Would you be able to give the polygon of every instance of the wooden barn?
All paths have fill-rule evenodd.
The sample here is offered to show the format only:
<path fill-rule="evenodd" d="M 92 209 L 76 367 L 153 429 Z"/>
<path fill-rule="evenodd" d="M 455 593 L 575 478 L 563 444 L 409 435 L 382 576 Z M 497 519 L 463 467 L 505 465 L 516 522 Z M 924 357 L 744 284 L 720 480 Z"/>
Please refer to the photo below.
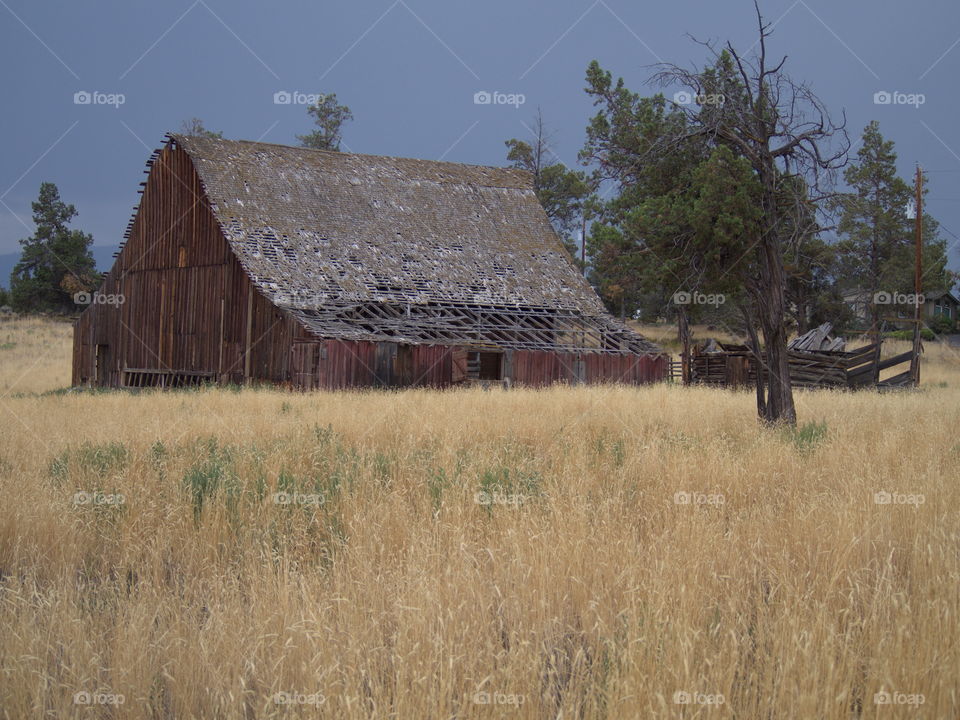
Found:
<path fill-rule="evenodd" d="M 502 381 L 539 387 L 556 381 L 642 383 L 664 378 L 668 360 L 654 345 L 611 318 L 562 247 L 534 193 L 530 175 L 518 170 L 322 151 L 260 143 L 170 135 L 149 161 L 141 197 L 112 270 L 75 325 L 73 383 L 116 387 L 181 386 L 205 383 L 275 382 L 302 389 L 383 386 L 444 386 L 472 380 Z"/>

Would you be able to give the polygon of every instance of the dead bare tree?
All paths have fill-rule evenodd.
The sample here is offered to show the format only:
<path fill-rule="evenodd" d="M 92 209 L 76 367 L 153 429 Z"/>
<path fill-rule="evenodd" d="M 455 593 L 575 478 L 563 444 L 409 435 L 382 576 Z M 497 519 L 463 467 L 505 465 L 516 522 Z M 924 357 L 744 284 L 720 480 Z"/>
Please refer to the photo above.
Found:
<path fill-rule="evenodd" d="M 717 63 L 708 71 L 664 64 L 653 79 L 664 86 L 682 85 L 698 98 L 717 98 L 716 103 L 683 106 L 689 121 L 688 136 L 706 137 L 727 145 L 750 164 L 759 182 L 763 215 L 756 237 L 743 238 L 746 242 L 744 283 L 751 307 L 747 308 L 748 323 L 756 319 L 762 332 L 765 347 L 761 358 L 767 372 L 763 381 L 758 373 L 758 414 L 769 423 L 797 423 L 788 363 L 786 323 L 784 250 L 810 230 L 808 205 L 830 196 L 836 172 L 846 164 L 850 144 L 845 131 L 846 119 L 836 124 L 822 102 L 806 84 L 795 82 L 784 71 L 786 55 L 773 65 L 767 58 L 767 43 L 772 34 L 772 25 L 764 21 L 756 0 L 754 1 L 760 39 L 746 55 L 727 42 L 723 47 L 710 42 L 700 43 L 711 50 Z"/>

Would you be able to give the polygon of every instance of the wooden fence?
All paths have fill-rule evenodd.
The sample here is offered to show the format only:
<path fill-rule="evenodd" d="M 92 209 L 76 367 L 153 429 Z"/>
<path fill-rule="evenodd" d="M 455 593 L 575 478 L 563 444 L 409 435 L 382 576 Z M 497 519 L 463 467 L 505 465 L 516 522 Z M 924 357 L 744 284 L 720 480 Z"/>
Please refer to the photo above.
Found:
<path fill-rule="evenodd" d="M 880 372 L 913 361 L 913 350 L 886 359 L 880 360 L 880 343 L 874 343 L 851 351 L 812 351 L 788 350 L 788 357 L 792 386 L 804 388 L 872 388 L 885 389 L 908 386 L 914 382 L 910 368 L 882 381 L 878 380 Z M 747 346 L 719 343 L 719 352 L 704 352 L 695 348 L 690 359 L 692 383 L 734 387 L 755 386 L 758 369 L 764 374 L 768 371 L 759 364 Z"/>

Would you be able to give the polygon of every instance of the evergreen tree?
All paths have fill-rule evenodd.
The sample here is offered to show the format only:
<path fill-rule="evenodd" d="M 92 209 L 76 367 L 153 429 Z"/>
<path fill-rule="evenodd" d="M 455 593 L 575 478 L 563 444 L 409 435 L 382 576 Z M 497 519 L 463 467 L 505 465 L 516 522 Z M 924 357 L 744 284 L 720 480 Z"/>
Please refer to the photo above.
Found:
<path fill-rule="evenodd" d="M 879 325 L 882 316 L 891 311 L 872 301 L 879 292 L 908 295 L 914 292 L 915 246 L 914 221 L 907 216 L 907 209 L 914 200 L 914 189 L 897 175 L 894 141 L 884 140 L 876 120 L 865 127 L 856 161 L 849 165 L 843 176 L 853 191 L 840 196 L 837 204 L 840 211 L 839 231 L 842 238 L 837 247 L 842 286 L 846 289 L 859 289 L 869 298 L 872 324 Z M 925 212 L 923 219 L 923 291 L 949 290 L 952 278 L 947 268 L 946 243 L 939 235 L 939 223 Z"/>
<path fill-rule="evenodd" d="M 32 237 L 20 240 L 22 248 L 21 257 L 11 273 L 10 297 L 14 309 L 20 312 L 71 312 L 77 309 L 74 299 L 74 293 L 90 292 L 99 285 L 100 280 L 90 248 L 93 241 L 92 236 L 81 231 L 68 229 L 68 224 L 77 214 L 75 207 L 62 201 L 55 183 L 41 183 L 38 201 L 32 203 L 33 215 L 36 230 Z"/>

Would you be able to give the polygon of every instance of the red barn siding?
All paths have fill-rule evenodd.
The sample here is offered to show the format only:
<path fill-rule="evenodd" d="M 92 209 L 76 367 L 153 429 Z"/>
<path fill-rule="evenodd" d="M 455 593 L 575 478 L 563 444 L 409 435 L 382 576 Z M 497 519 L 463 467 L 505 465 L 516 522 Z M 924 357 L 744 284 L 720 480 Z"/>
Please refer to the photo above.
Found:
<path fill-rule="evenodd" d="M 540 351 L 515 351 L 513 355 L 513 379 L 515 383 L 538 387 L 555 382 L 569 382 L 642 384 L 666 379 L 666 356 L 650 356 L 585 353 L 581 355 L 566 353 L 552 353 Z M 578 377 L 578 367 L 582 367 L 582 376 Z"/>
<path fill-rule="evenodd" d="M 302 336 L 293 345 L 290 355 L 291 381 L 294 387 L 306 390 L 317 388 L 334 389 L 383 386 L 416 387 L 444 387 L 451 384 L 453 348 L 442 346 L 395 346 L 406 351 L 394 355 L 386 368 L 377 358 L 378 346 L 388 344 L 362 341 L 308 339 Z"/>

